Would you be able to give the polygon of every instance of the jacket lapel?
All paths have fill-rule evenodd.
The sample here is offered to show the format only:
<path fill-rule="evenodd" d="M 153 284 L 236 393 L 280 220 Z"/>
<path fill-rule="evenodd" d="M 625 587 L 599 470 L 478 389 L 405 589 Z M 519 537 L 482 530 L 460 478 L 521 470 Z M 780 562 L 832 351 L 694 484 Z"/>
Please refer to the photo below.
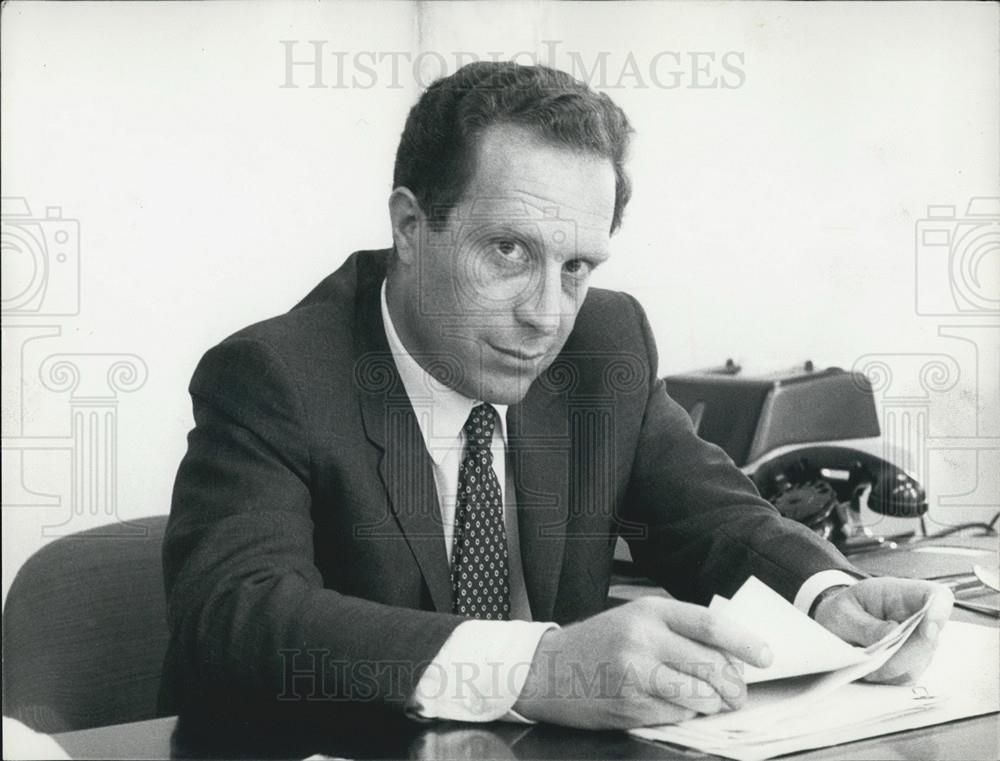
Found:
<path fill-rule="evenodd" d="M 384 273 L 383 269 L 359 274 L 355 331 L 356 364 L 354 374 L 366 436 L 380 452 L 378 472 L 385 486 L 389 506 L 423 575 L 436 611 L 451 613 L 453 605 L 451 586 L 439 501 L 434 481 L 432 465 L 414 412 L 397 371 L 386 340 L 381 313 L 380 290 Z"/>
<path fill-rule="evenodd" d="M 551 620 L 559 584 L 568 518 L 568 477 L 570 465 L 571 440 L 564 398 L 550 391 L 544 379 L 539 379 L 533 384 L 524 401 L 507 409 L 508 441 L 516 493 L 522 564 L 532 615 L 535 620 Z"/>

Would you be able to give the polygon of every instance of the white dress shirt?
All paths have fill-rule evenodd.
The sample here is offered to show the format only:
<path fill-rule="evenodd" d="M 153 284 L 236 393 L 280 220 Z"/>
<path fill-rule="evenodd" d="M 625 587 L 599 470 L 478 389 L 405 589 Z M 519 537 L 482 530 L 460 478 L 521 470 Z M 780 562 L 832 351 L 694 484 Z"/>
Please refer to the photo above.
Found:
<path fill-rule="evenodd" d="M 456 627 L 421 677 L 407 707 L 410 714 L 422 718 L 436 718 L 465 721 L 526 720 L 511 709 L 522 690 L 539 641 L 545 632 L 558 626 L 554 623 L 532 621 L 521 561 L 515 492 L 506 461 L 506 404 L 493 404 L 499 420 L 492 441 L 493 465 L 504 496 L 504 520 L 508 546 L 512 621 L 469 620 Z M 381 289 L 381 310 L 387 341 L 405 390 L 413 408 L 431 461 L 441 511 L 447 557 L 451 563 L 459 469 L 465 446 L 464 425 L 472 409 L 484 400 L 469 399 L 436 380 L 407 352 L 392 323 L 387 304 L 385 280 Z M 811 575 L 799 590 L 793 604 L 807 614 L 818 594 L 833 586 L 854 584 L 857 579 L 837 569 Z"/>

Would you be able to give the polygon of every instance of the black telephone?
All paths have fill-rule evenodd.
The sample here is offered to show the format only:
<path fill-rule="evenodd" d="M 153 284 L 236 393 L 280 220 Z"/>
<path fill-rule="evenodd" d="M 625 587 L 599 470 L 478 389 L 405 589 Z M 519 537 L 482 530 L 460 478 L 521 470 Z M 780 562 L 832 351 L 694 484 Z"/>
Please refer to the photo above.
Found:
<path fill-rule="evenodd" d="M 925 492 L 917 481 L 899 467 L 867 452 L 824 442 L 865 439 L 873 440 L 881 435 L 871 386 L 866 376 L 836 368 L 816 369 L 810 361 L 786 371 L 753 377 L 744 375 L 739 365 L 729 359 L 723 366 L 663 378 L 668 394 L 687 410 L 700 437 L 722 447 L 754 482 L 760 492 L 785 516 L 799 521 L 848 552 L 883 546 L 886 540 L 873 534 L 861 524 L 862 505 L 879 514 L 896 517 L 918 518 L 928 511 Z"/>
<path fill-rule="evenodd" d="M 882 541 L 861 525 L 862 504 L 877 513 L 893 517 L 918 518 L 927 512 L 928 507 L 924 490 L 916 480 L 900 468 L 872 454 L 843 446 L 818 445 L 798 448 L 766 461 L 749 475 L 761 493 L 786 517 L 799 521 L 847 552 L 881 545 Z"/>

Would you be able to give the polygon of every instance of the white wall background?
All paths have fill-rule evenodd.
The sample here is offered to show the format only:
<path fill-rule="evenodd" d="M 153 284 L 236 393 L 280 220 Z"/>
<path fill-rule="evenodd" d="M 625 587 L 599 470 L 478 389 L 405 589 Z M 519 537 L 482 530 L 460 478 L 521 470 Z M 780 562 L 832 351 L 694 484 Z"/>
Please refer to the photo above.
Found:
<path fill-rule="evenodd" d="M 353 250 L 390 243 L 385 209 L 396 142 L 408 108 L 433 75 L 471 57 L 537 58 L 590 78 L 624 107 L 638 131 L 633 153 L 634 200 L 597 284 L 631 291 L 644 303 L 658 339 L 663 373 L 714 365 L 731 356 L 751 367 L 800 362 L 852 367 L 862 356 L 876 354 L 894 373 L 879 400 L 923 410 L 921 475 L 929 485 L 934 525 L 989 518 L 998 508 L 1000 456 L 998 285 L 996 219 L 980 219 L 974 229 L 986 246 L 978 272 L 979 309 L 951 308 L 921 315 L 914 297 L 919 268 L 939 302 L 953 300 L 946 277 L 926 274 L 929 251 L 915 247 L 915 226 L 931 204 L 956 206 L 956 218 L 937 227 L 958 230 L 971 196 L 999 196 L 997 6 L 991 4 L 461 3 L 8 3 L 2 26 L 3 196 L 24 197 L 37 220 L 53 205 L 79 224 L 79 314 L 52 314 L 77 285 L 52 262 L 45 299 L 34 311 L 6 311 L 32 275 L 27 259 L 9 246 L 16 221 L 4 214 L 4 431 L 3 594 L 26 557 L 59 534 L 168 510 L 173 477 L 191 421 L 186 385 L 201 352 L 233 330 L 288 309 Z M 106 394 L 118 426 L 116 505 L 95 510 L 72 494 L 71 392 L 43 382 L 44 360 L 52 354 L 88 354 L 84 395 Z M 132 392 L 102 390 L 108 354 L 137 354 L 149 374 Z M 324 64 L 321 87 L 313 87 L 316 71 L 300 66 L 286 72 L 286 39 L 297 60 L 308 60 L 318 39 Z M 48 221 L 31 229 L 52 237 L 60 223 Z M 937 361 L 949 377 L 927 385 Z"/>

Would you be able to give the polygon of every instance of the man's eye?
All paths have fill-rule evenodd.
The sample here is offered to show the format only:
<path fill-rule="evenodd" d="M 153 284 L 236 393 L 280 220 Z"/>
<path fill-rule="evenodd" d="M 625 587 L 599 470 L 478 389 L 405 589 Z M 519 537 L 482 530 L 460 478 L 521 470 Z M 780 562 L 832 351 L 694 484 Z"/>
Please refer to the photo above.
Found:
<path fill-rule="evenodd" d="M 527 253 L 524 247 L 516 241 L 508 239 L 501 239 L 494 242 L 494 248 L 501 257 L 511 262 L 522 262 L 527 260 Z"/>
<path fill-rule="evenodd" d="M 490 248 L 497 260 L 504 265 L 523 265 L 528 263 L 528 250 L 522 245 L 515 240 L 508 238 L 499 238 L 491 243 Z"/>
<path fill-rule="evenodd" d="M 592 264 L 582 259 L 576 259 L 568 261 L 564 265 L 564 270 L 570 274 L 576 276 L 584 276 L 589 275 L 593 268 Z"/>

